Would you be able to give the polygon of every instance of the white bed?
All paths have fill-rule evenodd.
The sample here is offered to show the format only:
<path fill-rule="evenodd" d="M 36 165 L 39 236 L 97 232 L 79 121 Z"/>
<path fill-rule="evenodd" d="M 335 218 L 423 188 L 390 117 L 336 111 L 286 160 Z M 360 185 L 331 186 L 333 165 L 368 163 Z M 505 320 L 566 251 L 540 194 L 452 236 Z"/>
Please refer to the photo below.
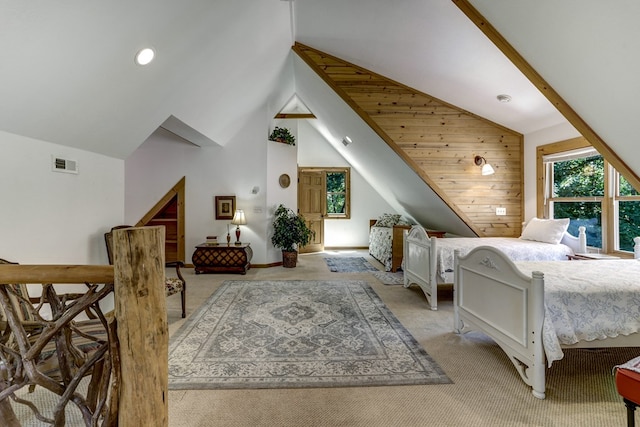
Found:
<path fill-rule="evenodd" d="M 629 260 L 513 262 L 502 252 L 496 248 L 484 246 L 473 250 L 465 256 L 457 255 L 455 262 L 454 301 L 454 329 L 460 333 L 464 327 L 481 331 L 493 339 L 507 354 L 525 383 L 532 387 L 534 396 L 541 399 L 545 397 L 545 360 L 549 365 L 563 357 L 562 347 L 640 347 L 640 282 L 640 260 Z"/>
<path fill-rule="evenodd" d="M 491 246 L 501 249 L 511 260 L 568 260 L 567 255 L 572 255 L 578 251 L 579 245 L 579 239 L 564 232 L 561 241 L 557 244 L 514 238 L 447 238 L 441 239 L 429 238 L 423 228 L 414 226 L 409 231 L 404 240 L 404 255 L 403 259 L 404 287 L 407 288 L 413 284 L 417 284 L 423 291 L 432 310 L 437 310 L 437 284 L 453 283 L 454 254 L 457 250 L 463 255 L 480 246 Z"/>

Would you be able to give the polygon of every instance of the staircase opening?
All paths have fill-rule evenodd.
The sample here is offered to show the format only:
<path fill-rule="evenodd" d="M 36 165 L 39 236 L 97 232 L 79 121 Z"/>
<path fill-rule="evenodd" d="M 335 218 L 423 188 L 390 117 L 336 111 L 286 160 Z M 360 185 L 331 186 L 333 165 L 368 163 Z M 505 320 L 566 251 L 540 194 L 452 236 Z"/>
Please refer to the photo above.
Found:
<path fill-rule="evenodd" d="M 169 190 L 165 195 L 135 226 L 165 226 L 165 262 L 185 261 L 185 176 L 180 181 Z"/>

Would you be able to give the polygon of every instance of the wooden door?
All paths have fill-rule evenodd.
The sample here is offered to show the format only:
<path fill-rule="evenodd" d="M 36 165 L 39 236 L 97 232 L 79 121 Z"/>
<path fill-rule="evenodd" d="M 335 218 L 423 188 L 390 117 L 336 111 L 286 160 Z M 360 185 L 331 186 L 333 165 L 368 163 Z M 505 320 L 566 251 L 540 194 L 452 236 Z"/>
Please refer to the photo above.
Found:
<path fill-rule="evenodd" d="M 298 211 L 305 219 L 308 225 L 315 233 L 315 235 L 309 244 L 299 249 L 300 253 L 318 252 L 324 250 L 324 217 L 326 210 L 325 179 L 325 174 L 321 171 L 313 171 L 300 169 L 298 174 L 299 178 L 298 187 Z"/>

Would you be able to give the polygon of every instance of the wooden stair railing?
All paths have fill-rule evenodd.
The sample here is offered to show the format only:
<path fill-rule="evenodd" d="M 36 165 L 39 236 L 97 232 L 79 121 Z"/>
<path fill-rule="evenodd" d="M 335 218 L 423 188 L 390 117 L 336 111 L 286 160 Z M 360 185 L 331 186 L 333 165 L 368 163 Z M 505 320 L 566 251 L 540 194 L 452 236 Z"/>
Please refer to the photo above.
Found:
<path fill-rule="evenodd" d="M 64 407 L 71 402 L 80 409 L 86 426 L 118 426 L 122 427 L 146 425 L 168 426 L 168 327 L 166 314 L 164 282 L 164 226 L 122 229 L 114 232 L 114 246 L 121 254 L 113 266 L 63 265 L 0 265 L 0 305 L 7 320 L 0 341 L 0 415 L 3 426 L 14 427 L 21 425 L 12 409 L 12 403 L 26 403 L 16 398 L 15 392 L 25 387 L 45 387 L 60 397 L 53 417 L 47 424 L 58 426 L 65 426 Z M 78 335 L 74 318 L 87 308 L 92 308 L 106 329 L 107 343 L 100 341 L 99 349 L 78 366 L 71 364 L 73 335 Z M 43 283 L 43 295 L 33 309 L 41 328 L 38 334 L 31 334 L 21 322 L 8 298 L 17 296 L 11 289 L 17 284 Z M 60 373 L 59 378 L 54 378 L 39 370 L 38 362 L 43 349 L 52 341 Z M 103 315 L 97 303 L 113 290 L 115 307 L 113 315 Z M 78 293 L 71 299 L 57 294 L 52 284 L 78 285 Z M 78 383 L 89 371 L 100 377 L 92 379 L 85 397 L 77 390 Z M 43 304 L 51 304 L 52 320 L 47 320 L 37 314 Z M 7 327 L 16 345 L 7 345 Z M 31 304 L 27 298 L 19 300 Z"/>

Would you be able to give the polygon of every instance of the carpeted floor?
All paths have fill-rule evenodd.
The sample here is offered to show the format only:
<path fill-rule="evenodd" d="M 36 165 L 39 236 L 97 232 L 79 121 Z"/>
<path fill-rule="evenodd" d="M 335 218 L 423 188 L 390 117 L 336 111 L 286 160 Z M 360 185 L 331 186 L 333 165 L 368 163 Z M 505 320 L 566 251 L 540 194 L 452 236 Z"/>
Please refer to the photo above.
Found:
<path fill-rule="evenodd" d="M 351 273 L 367 271 L 377 271 L 377 269 L 373 266 L 363 257 L 325 257 L 324 259 L 331 272 L 347 273 Z"/>
<path fill-rule="evenodd" d="M 423 384 L 444 384 L 452 382 L 386 307 L 368 283 L 364 281 L 226 281 L 172 337 L 169 352 L 169 389 L 284 388 L 371 386 Z"/>
<path fill-rule="evenodd" d="M 170 390 L 168 395 L 170 427 L 243 426 L 291 427 L 303 425 L 313 427 L 419 427 L 427 425 L 440 426 L 517 427 L 533 426 L 550 427 L 617 427 L 626 425 L 626 412 L 621 398 L 616 392 L 612 367 L 640 355 L 640 348 L 589 350 L 574 349 L 566 351 L 564 359 L 553 364 L 547 375 L 547 396 L 545 400 L 536 399 L 521 379 L 509 359 L 495 343 L 482 334 L 471 331 L 460 336 L 452 331 L 452 287 L 446 285 L 438 289 L 438 311 L 430 310 L 420 287 L 386 286 L 369 273 L 331 273 L 323 258 L 328 256 L 363 257 L 379 269 L 384 268 L 364 250 L 349 250 L 300 255 L 297 268 L 253 268 L 244 276 L 226 274 L 196 275 L 189 269 L 184 269 L 188 285 L 187 312 L 191 316 L 225 280 L 366 280 L 394 315 L 445 371 L 453 384 L 364 387 L 348 387 L 287 389 Z M 177 295 L 168 298 L 170 330 L 171 335 L 186 321 L 180 318 L 180 299 Z"/>

